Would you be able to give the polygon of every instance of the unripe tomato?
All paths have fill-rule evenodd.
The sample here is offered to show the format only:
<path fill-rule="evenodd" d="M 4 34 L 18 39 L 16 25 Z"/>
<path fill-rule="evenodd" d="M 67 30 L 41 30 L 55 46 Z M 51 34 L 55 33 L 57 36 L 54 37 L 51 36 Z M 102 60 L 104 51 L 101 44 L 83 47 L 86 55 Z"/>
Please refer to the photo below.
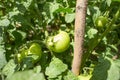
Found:
<path fill-rule="evenodd" d="M 21 62 L 23 59 L 24 58 L 27 56 L 28 52 L 28 50 L 23 50 L 21 53 L 17 54 L 17 59 L 18 63 L 22 63 Z"/>
<path fill-rule="evenodd" d="M 103 16 L 100 16 L 96 19 L 95 24 L 98 28 L 103 27 L 105 26 L 107 22 L 107 18 Z"/>
<path fill-rule="evenodd" d="M 32 62 L 35 62 L 41 58 L 42 53 L 41 46 L 37 43 L 32 43 L 28 50 L 28 52 L 27 56 L 31 56 L 34 57 L 34 61 Z"/>
<path fill-rule="evenodd" d="M 68 34 L 69 33 L 63 32 L 65 31 L 60 31 L 59 34 L 56 35 L 52 37 L 49 37 L 47 41 L 47 45 L 49 49 L 57 53 L 59 53 L 63 52 L 68 49 L 68 48 L 70 44 L 70 38 Z"/>
<path fill-rule="evenodd" d="M 40 59 L 42 54 L 41 46 L 37 43 L 32 43 L 30 47 L 28 48 L 30 49 L 24 50 L 19 54 L 17 54 L 17 59 L 18 63 L 22 63 L 21 62 L 24 58 L 31 57 L 32 62 L 34 63 Z"/>

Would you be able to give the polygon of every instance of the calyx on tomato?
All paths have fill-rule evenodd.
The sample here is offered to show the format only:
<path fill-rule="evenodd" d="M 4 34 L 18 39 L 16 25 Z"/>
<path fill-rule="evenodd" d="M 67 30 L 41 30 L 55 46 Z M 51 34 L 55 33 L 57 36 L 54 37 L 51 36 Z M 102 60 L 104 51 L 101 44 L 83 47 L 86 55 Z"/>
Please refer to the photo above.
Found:
<path fill-rule="evenodd" d="M 100 16 L 96 19 L 95 24 L 97 27 L 104 27 L 105 26 L 107 22 L 107 18 L 103 16 Z"/>
<path fill-rule="evenodd" d="M 59 34 L 56 35 L 52 37 L 49 37 L 47 40 L 47 45 L 50 50 L 55 52 L 58 53 L 65 52 L 63 51 L 67 50 L 70 44 L 70 38 L 67 32 L 63 31 L 60 31 Z"/>

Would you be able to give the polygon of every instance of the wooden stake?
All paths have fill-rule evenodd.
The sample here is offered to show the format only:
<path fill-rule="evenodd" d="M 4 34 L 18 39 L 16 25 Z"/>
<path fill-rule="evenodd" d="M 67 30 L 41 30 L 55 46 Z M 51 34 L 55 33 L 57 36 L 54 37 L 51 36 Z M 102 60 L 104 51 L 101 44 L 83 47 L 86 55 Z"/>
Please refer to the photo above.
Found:
<path fill-rule="evenodd" d="M 76 16 L 75 21 L 75 31 L 74 35 L 75 33 L 74 38 L 74 43 L 75 41 L 74 46 L 74 56 L 72 66 L 72 71 L 75 75 L 79 75 L 80 73 L 81 68 L 80 70 L 81 63 L 83 52 L 83 48 L 84 38 L 85 24 L 86 18 L 87 4 L 87 0 L 77 0 L 76 7 L 76 14 L 75 18 Z"/>

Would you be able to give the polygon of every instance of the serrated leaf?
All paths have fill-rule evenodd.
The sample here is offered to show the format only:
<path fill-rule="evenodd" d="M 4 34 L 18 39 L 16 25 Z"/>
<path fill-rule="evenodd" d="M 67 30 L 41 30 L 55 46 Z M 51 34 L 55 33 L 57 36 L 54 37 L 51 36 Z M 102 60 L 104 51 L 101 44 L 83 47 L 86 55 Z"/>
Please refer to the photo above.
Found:
<path fill-rule="evenodd" d="M 16 65 L 14 61 L 15 60 L 10 60 L 5 66 L 2 71 L 2 75 L 3 74 L 7 76 L 11 76 L 15 71 Z"/>
<path fill-rule="evenodd" d="M 120 65 L 120 60 L 112 61 L 114 60 L 107 58 L 109 59 L 105 58 L 107 59 L 103 59 L 95 68 L 93 72 L 93 76 L 92 77 L 90 80 L 119 80 L 120 79 L 120 75 L 119 77 L 120 73 L 120 68 L 119 63 Z"/>
<path fill-rule="evenodd" d="M 63 63 L 60 59 L 56 58 L 53 58 L 53 59 L 49 65 L 46 69 L 45 74 L 50 78 L 55 78 L 59 75 L 67 70 L 67 65 Z"/>
<path fill-rule="evenodd" d="M 45 80 L 43 73 L 36 73 L 32 70 L 27 70 L 29 71 L 20 71 L 13 74 L 13 75 L 6 79 L 7 80 Z"/>
<path fill-rule="evenodd" d="M 97 34 L 98 31 L 96 29 L 90 28 L 92 29 L 89 29 L 87 33 L 89 38 L 89 39 L 94 38 L 94 35 Z"/>
<path fill-rule="evenodd" d="M 65 15 L 65 19 L 66 23 L 70 23 L 74 21 L 75 17 L 75 13 L 70 13 Z"/>

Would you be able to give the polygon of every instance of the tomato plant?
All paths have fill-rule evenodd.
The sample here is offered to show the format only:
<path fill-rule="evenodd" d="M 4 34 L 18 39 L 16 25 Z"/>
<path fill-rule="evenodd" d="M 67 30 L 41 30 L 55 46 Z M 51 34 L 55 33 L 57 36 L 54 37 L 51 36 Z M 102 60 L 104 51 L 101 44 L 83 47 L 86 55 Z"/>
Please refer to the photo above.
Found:
<path fill-rule="evenodd" d="M 74 47 L 74 29 L 76 5 L 76 0 L 0 0 L 0 80 L 38 80 L 80 80 L 84 79 L 97 80 L 119 80 L 120 70 L 120 59 L 119 54 L 120 46 L 119 48 L 120 42 L 120 27 L 119 29 L 120 23 L 120 0 L 88 0 L 87 12 L 85 26 L 84 45 L 83 58 L 81 66 L 82 66 L 81 75 L 75 76 L 71 71 L 71 66 L 73 57 Z"/>

